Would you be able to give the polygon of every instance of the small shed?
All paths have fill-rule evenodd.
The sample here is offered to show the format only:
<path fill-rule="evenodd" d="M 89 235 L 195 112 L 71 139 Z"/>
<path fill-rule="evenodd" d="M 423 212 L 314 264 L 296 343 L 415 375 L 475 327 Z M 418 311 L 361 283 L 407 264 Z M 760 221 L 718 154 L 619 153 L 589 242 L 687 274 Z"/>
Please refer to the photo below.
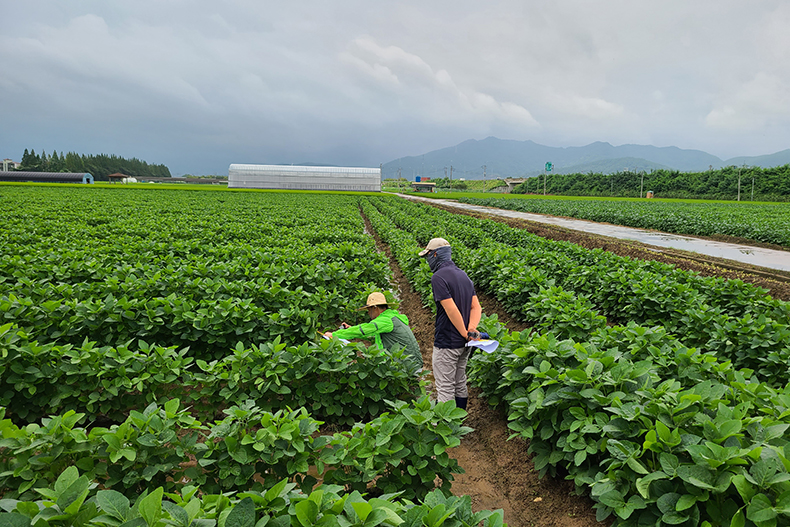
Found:
<path fill-rule="evenodd" d="M 120 173 L 112 173 L 114 174 L 109 174 L 107 177 L 109 182 L 112 183 L 123 183 L 124 180 L 130 177 L 130 176 Z"/>
<path fill-rule="evenodd" d="M 419 181 L 419 182 L 416 181 L 412 183 L 413 190 L 416 192 L 435 192 L 436 183 L 430 182 Z"/>
<path fill-rule="evenodd" d="M 93 176 L 88 173 L 69 173 L 47 172 L 19 171 L 10 171 L 6 172 L 0 172 L 0 181 L 7 182 L 31 182 L 54 183 L 70 183 L 93 184 L 94 180 Z"/>

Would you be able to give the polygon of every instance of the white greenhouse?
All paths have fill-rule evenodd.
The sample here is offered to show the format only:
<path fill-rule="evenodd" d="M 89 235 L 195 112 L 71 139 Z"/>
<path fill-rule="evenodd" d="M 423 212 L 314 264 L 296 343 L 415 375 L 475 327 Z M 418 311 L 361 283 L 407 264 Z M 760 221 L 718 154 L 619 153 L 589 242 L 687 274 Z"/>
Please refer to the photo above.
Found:
<path fill-rule="evenodd" d="M 381 190 L 381 168 L 334 167 L 271 165 L 231 164 L 229 168 L 228 181 L 228 188 L 276 189 L 299 190 L 367 191 L 373 191 L 377 192 Z"/>

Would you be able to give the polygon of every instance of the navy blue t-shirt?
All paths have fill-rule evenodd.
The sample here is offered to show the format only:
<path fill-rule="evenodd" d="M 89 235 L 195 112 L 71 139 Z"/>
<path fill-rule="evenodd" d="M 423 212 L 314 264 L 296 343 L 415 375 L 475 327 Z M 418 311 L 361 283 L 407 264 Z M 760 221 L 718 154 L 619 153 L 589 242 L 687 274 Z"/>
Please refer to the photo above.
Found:
<path fill-rule="evenodd" d="M 450 320 L 440 302 L 451 297 L 461 313 L 465 327 L 468 327 L 471 311 L 472 299 L 476 294 L 473 284 L 465 272 L 456 266 L 453 262 L 449 261 L 441 266 L 432 276 L 431 282 L 434 299 L 436 303 L 437 313 L 435 325 L 435 331 L 434 346 L 441 348 L 459 348 L 464 347 L 467 341 L 458 331 Z"/>

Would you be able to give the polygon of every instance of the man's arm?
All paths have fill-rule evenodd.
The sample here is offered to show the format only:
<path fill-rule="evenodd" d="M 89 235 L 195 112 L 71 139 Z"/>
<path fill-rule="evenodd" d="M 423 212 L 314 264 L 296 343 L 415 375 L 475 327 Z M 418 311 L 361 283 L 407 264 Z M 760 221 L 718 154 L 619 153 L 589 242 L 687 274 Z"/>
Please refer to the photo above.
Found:
<path fill-rule="evenodd" d="M 378 334 L 391 332 L 394 328 L 391 319 L 384 317 L 378 317 L 372 321 L 360 324 L 343 329 L 339 329 L 333 332 L 332 335 L 344 339 L 367 338 L 374 336 Z"/>
<path fill-rule="evenodd" d="M 452 298 L 448 298 L 440 301 L 441 306 L 443 307 L 450 321 L 462 337 L 467 341 L 467 330 L 464 326 L 463 318 L 457 306 Z M 479 321 L 479 314 L 478 316 L 478 323 Z"/>
<path fill-rule="evenodd" d="M 466 331 L 477 331 L 477 327 L 480 321 L 482 313 L 482 309 L 477 296 L 476 295 L 472 297 L 472 301 L 470 314 L 469 325 Z"/>

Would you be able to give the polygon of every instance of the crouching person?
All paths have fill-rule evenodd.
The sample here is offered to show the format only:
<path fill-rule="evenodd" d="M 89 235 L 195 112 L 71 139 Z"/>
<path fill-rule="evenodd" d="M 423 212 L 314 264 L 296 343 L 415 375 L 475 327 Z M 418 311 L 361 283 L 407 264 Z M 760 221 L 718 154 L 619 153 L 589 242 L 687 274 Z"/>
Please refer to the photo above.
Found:
<path fill-rule="evenodd" d="M 323 334 L 329 338 L 333 336 L 344 339 L 358 339 L 373 340 L 378 349 L 387 351 L 393 354 L 401 350 L 411 373 L 418 374 L 421 370 L 423 365 L 419 345 L 410 328 L 407 316 L 399 313 L 395 309 L 390 308 L 383 293 L 375 292 L 368 296 L 366 305 L 362 306 L 359 310 L 366 309 L 371 321 L 353 326 L 343 323 L 342 329 Z"/>

